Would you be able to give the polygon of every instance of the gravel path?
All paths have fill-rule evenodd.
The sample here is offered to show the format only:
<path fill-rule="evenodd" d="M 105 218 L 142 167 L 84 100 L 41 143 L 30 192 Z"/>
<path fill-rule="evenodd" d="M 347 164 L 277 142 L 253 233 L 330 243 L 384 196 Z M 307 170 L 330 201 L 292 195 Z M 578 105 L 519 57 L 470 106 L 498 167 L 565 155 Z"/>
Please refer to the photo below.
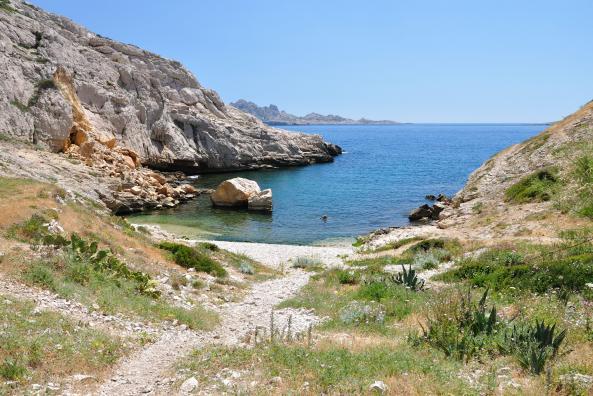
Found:
<path fill-rule="evenodd" d="M 107 382 L 102 385 L 98 393 L 102 395 L 130 395 L 149 394 L 168 395 L 173 394 L 171 385 L 176 379 L 170 375 L 176 361 L 190 353 L 193 349 L 211 344 L 237 345 L 247 340 L 247 336 L 255 330 L 256 326 L 268 328 L 273 307 L 283 300 L 292 296 L 308 282 L 310 274 L 302 271 L 292 270 L 285 277 L 256 284 L 248 295 L 242 302 L 224 304 L 221 311 L 222 324 L 212 332 L 199 332 L 175 330 L 166 332 L 153 344 L 124 360 L 116 370 L 116 374 Z M 299 309 L 285 309 L 274 312 L 275 327 L 286 328 L 289 316 L 292 316 L 292 329 L 296 332 L 303 331 L 318 320 L 311 312 Z"/>

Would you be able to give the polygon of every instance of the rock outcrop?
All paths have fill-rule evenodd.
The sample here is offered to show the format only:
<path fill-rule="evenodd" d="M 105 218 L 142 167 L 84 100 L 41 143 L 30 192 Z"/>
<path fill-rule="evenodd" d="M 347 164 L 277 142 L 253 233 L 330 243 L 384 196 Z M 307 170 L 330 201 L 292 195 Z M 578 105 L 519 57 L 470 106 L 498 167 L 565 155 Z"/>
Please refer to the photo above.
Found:
<path fill-rule="evenodd" d="M 376 121 L 363 118 L 356 120 L 347 118 L 337 115 L 324 115 L 316 113 L 310 113 L 304 116 L 296 116 L 278 108 L 276 105 L 271 104 L 268 106 L 259 106 L 252 102 L 240 99 L 235 102 L 230 103 L 230 105 L 240 110 L 250 114 L 256 117 L 268 125 L 306 125 L 331 124 L 354 125 L 381 125 L 398 124 L 398 122 L 387 120 L 382 120 Z"/>
<path fill-rule="evenodd" d="M 272 189 L 261 190 L 257 182 L 247 179 L 239 177 L 223 181 L 210 196 L 213 206 L 226 207 L 244 208 L 255 211 L 264 211 L 268 212 L 272 211 Z"/>
<path fill-rule="evenodd" d="M 429 220 L 438 220 L 440 214 L 445 208 L 444 204 L 439 203 L 431 206 L 424 204 L 410 212 L 408 217 L 410 221 L 419 221 L 424 219 Z"/>
<path fill-rule="evenodd" d="M 324 142 L 320 136 L 286 132 L 266 126 L 256 118 L 224 104 L 215 92 L 200 85 L 194 76 L 178 62 L 166 59 L 134 46 L 120 43 L 93 33 L 63 17 L 51 14 L 19 0 L 9 0 L 13 11 L 6 7 L 0 10 L 0 132 L 22 141 L 44 145 L 55 152 L 66 151 L 72 143 L 82 149 L 85 142 L 93 140 L 111 149 L 117 146 L 130 151 L 128 165 L 137 167 L 138 163 L 162 170 L 179 170 L 191 173 L 213 170 L 223 170 L 298 165 L 330 161 L 342 151 L 337 146 Z"/>

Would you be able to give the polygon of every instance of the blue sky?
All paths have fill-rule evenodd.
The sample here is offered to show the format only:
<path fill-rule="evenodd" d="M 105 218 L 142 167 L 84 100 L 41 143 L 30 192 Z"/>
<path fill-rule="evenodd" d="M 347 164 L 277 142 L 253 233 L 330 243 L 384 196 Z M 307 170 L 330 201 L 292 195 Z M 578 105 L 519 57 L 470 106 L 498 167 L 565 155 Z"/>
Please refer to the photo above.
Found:
<path fill-rule="evenodd" d="M 181 62 L 194 72 L 201 84 L 218 91 L 226 102 L 244 98 L 262 105 L 273 103 L 286 110 L 299 115 L 313 111 L 357 118 L 390 119 L 409 122 L 541 122 L 559 119 L 593 98 L 593 0 L 554 0 L 412 1 L 382 0 L 352 1 L 183 0 L 157 1 L 135 0 L 32 0 L 33 4 L 66 16 L 100 34 L 142 47 Z"/>

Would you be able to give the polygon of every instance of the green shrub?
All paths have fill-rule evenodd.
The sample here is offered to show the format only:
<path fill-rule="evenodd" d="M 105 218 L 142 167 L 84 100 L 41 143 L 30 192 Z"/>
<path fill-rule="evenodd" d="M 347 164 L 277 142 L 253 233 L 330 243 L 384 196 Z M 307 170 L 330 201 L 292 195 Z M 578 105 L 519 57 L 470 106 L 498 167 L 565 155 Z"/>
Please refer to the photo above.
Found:
<path fill-rule="evenodd" d="M 24 275 L 26 279 L 32 283 L 52 291 L 55 291 L 56 287 L 55 281 L 53 273 L 50 268 L 45 265 L 41 263 L 37 263 L 32 266 L 25 271 Z"/>
<path fill-rule="evenodd" d="M 208 242 L 200 242 L 199 244 L 198 242 L 198 247 L 200 247 L 200 248 L 214 252 L 218 251 L 220 250 L 218 246 L 216 244 Z"/>
<path fill-rule="evenodd" d="M 185 268 L 193 268 L 198 271 L 205 272 L 218 277 L 222 277 L 227 275 L 226 270 L 217 262 L 204 253 L 194 248 L 181 244 L 170 242 L 161 242 L 159 245 L 160 248 L 171 252 L 174 260 L 177 264 Z"/>
<path fill-rule="evenodd" d="M 354 285 L 358 283 L 360 279 L 360 278 L 359 274 L 354 271 L 342 270 L 338 270 L 337 274 L 338 280 L 340 284 L 347 284 Z"/>
<path fill-rule="evenodd" d="M 428 270 L 432 269 L 437 268 L 440 262 L 441 262 L 440 258 L 436 252 L 442 250 L 434 250 L 436 251 L 420 252 L 415 255 L 413 259 L 413 265 L 415 268 Z"/>
<path fill-rule="evenodd" d="M 48 235 L 47 225 L 48 221 L 46 218 L 38 214 L 34 214 L 31 218 L 22 223 L 12 225 L 8 230 L 8 237 L 28 242 L 38 242 Z"/>
<path fill-rule="evenodd" d="M 508 188 L 505 193 L 506 200 L 517 203 L 537 202 L 549 201 L 553 195 L 557 187 L 558 183 L 557 172 L 553 169 L 541 169 L 528 176 L 523 178 Z"/>
<path fill-rule="evenodd" d="M 488 289 L 484 292 L 481 298 L 476 303 L 470 289 L 466 294 L 461 294 L 458 299 L 449 301 L 446 306 L 440 306 L 435 309 L 432 315 L 427 317 L 427 327 L 423 329 L 423 340 L 433 347 L 442 351 L 447 356 L 467 361 L 484 349 L 493 346 L 494 340 L 492 336 L 500 325 L 497 319 L 497 312 L 495 306 L 488 308 L 486 304 Z"/>
<path fill-rule="evenodd" d="M 458 267 L 444 274 L 440 278 L 447 281 L 458 280 L 467 280 L 475 286 L 488 287 L 497 290 L 506 290 L 512 287 L 518 290 L 527 290 L 539 293 L 543 293 L 555 289 L 568 290 L 578 292 L 585 290 L 587 283 L 593 282 L 593 252 L 585 251 L 591 248 L 582 245 L 579 249 L 571 251 L 559 249 L 559 254 L 547 254 L 550 248 L 542 247 L 539 256 L 527 260 L 521 255 L 509 250 L 490 250 L 475 258 L 469 258 L 461 261 Z"/>
<path fill-rule="evenodd" d="M 18 360 L 10 358 L 6 358 L 0 366 L 0 376 L 7 380 L 11 381 L 15 381 L 23 379 L 27 375 L 28 369 Z"/>
<path fill-rule="evenodd" d="M 15 12 L 15 10 L 11 5 L 10 1 L 8 0 L 0 0 L 0 10 L 10 13 Z"/>
<path fill-rule="evenodd" d="M 446 241 L 442 239 L 428 239 L 419 242 L 408 249 L 407 252 L 416 253 L 424 251 L 424 252 L 428 251 L 432 249 L 445 249 Z"/>
<path fill-rule="evenodd" d="M 323 267 L 323 263 L 318 259 L 307 257 L 297 257 L 293 262 L 293 268 L 296 268 L 308 270 L 317 270 L 322 268 Z"/>
<path fill-rule="evenodd" d="M 503 340 L 500 346 L 502 351 L 507 354 L 513 354 L 523 368 L 529 369 L 531 373 L 537 375 L 541 374 L 544 370 L 548 361 L 554 358 L 558 355 L 558 351 L 566 336 L 566 329 L 555 335 L 556 325 L 547 325 L 543 322 L 536 321 L 534 325 L 514 325 L 511 329 L 507 329 Z"/>
<path fill-rule="evenodd" d="M 385 320 L 385 310 L 382 305 L 373 301 L 364 303 L 357 301 L 353 301 L 341 309 L 339 314 L 341 322 L 348 325 L 377 324 L 383 324 Z"/>

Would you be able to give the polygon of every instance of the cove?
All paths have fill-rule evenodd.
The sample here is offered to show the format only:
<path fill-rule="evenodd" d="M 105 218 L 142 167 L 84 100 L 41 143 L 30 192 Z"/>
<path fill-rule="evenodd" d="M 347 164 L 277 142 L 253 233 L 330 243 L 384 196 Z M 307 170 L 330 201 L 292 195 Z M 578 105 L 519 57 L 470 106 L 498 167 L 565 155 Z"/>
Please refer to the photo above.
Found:
<path fill-rule="evenodd" d="M 323 135 L 326 140 L 341 146 L 345 152 L 331 163 L 300 167 L 201 175 L 190 183 L 200 188 L 214 188 L 223 180 L 238 176 L 256 180 L 262 188 L 272 188 L 274 197 L 274 210 L 272 215 L 211 207 L 209 197 L 205 195 L 173 209 L 131 216 L 131 221 L 138 223 L 159 224 L 165 229 L 190 237 L 237 241 L 295 244 L 321 244 L 350 243 L 354 237 L 382 227 L 406 225 L 409 211 L 423 202 L 426 194 L 444 193 L 452 195 L 462 188 L 470 173 L 498 151 L 536 135 L 548 126 L 541 124 L 401 124 L 397 125 L 326 125 L 288 126 L 283 129 Z M 327 223 L 320 220 L 322 215 L 328 215 Z"/>

